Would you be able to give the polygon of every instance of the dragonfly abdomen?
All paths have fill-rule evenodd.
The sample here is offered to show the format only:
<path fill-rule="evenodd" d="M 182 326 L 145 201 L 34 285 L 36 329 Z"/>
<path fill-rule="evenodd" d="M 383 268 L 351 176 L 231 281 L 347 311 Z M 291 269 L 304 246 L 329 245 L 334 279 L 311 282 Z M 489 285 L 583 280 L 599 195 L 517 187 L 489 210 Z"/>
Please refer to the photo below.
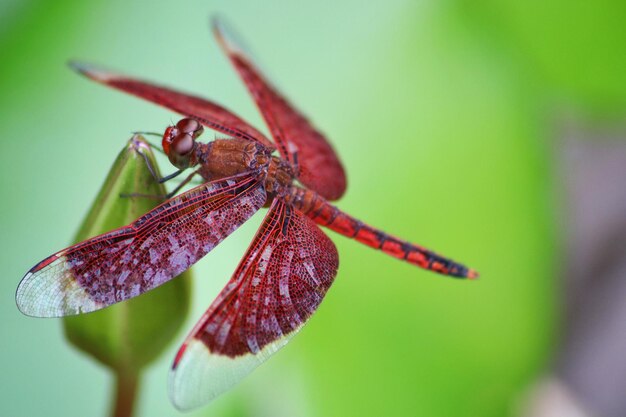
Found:
<path fill-rule="evenodd" d="M 353 239 L 396 258 L 401 259 L 425 269 L 431 270 L 442 274 L 460 278 L 475 278 L 479 275 L 473 270 L 452 260 L 443 257 L 423 247 L 397 238 L 370 226 L 355 218 L 343 212 L 313 191 L 292 186 L 292 191 L 289 197 L 289 202 L 317 223 L 345 236 Z"/>

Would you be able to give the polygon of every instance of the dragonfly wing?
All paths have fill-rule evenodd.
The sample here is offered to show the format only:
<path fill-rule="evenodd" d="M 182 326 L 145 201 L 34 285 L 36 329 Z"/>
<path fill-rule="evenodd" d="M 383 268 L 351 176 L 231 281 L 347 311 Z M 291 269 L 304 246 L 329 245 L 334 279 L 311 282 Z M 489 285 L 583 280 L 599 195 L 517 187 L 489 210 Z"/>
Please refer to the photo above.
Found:
<path fill-rule="evenodd" d="M 299 180 L 308 187 L 316 191 L 327 199 L 335 200 L 342 196 L 346 188 L 346 178 L 344 170 L 335 152 L 323 135 L 266 80 L 250 57 L 234 39 L 222 22 L 214 19 L 214 32 L 220 44 L 237 70 L 254 99 L 270 130 L 281 156 L 298 168 Z"/>
<path fill-rule="evenodd" d="M 255 238 L 231 279 L 197 324 L 177 354 L 170 376 L 170 398 L 179 409 L 189 409 L 207 402 L 219 395 L 235 384 L 288 342 L 318 307 L 334 279 L 338 266 L 338 256 L 334 244 L 313 222 L 292 207 L 275 199 Z"/>
<path fill-rule="evenodd" d="M 94 311 L 143 293 L 164 283 L 183 272 L 209 252 L 262 207 L 266 199 L 262 178 L 255 171 L 237 176 L 204 184 L 170 199 L 129 225 L 90 239 L 61 251 L 45 259 L 30 270 L 19 284 L 16 296 L 17 307 L 25 314 L 40 317 L 58 317 Z"/>
<path fill-rule="evenodd" d="M 208 100 L 195 96 L 179 92 L 174 90 L 100 68 L 94 65 L 74 62 L 69 65 L 80 73 L 93 80 L 152 102 L 189 117 L 194 118 L 207 127 L 225 134 L 231 136 L 259 142 L 268 147 L 272 148 L 275 146 L 263 134 L 229 110 Z"/>

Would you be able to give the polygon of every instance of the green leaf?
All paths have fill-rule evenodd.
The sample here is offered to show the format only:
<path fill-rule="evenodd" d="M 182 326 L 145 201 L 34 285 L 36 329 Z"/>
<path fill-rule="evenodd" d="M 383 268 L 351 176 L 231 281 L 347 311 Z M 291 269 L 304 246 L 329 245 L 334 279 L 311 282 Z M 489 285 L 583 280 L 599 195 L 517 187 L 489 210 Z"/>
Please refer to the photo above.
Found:
<path fill-rule="evenodd" d="M 72 344 L 119 374 L 136 375 L 146 365 L 157 358 L 175 336 L 184 320 L 189 308 L 191 275 L 187 272 L 168 283 L 145 294 L 93 313 L 64 318 L 65 335 Z M 120 194 L 132 194 L 165 195 L 165 186 L 156 182 L 148 169 L 144 156 L 148 158 L 159 176 L 155 158 L 143 136 L 135 135 L 117 158 L 92 207 L 76 237 L 77 242 L 128 224 L 161 203 L 158 199 L 139 197 L 120 197 Z"/>

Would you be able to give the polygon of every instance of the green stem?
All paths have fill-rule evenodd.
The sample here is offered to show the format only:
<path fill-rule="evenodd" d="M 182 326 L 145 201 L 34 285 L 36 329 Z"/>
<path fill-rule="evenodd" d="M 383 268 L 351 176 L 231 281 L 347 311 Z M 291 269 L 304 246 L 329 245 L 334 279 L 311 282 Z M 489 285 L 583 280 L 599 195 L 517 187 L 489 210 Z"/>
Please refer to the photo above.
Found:
<path fill-rule="evenodd" d="M 117 371 L 115 375 L 115 395 L 110 414 L 111 417 L 132 417 L 136 403 L 139 381 L 139 375 L 136 373 L 131 373 L 127 374 L 119 371 Z"/>

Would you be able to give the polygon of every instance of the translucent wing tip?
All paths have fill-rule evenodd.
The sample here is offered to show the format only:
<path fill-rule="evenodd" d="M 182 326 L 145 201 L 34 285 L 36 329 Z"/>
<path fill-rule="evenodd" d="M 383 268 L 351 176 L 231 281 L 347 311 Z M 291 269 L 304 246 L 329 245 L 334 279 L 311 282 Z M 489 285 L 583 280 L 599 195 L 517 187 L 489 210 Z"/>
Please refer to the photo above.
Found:
<path fill-rule="evenodd" d="M 32 317 L 58 317 L 62 316 L 61 312 L 55 306 L 57 303 L 53 295 L 55 291 L 49 291 L 50 287 L 45 279 L 41 279 L 41 275 L 45 275 L 46 266 L 55 262 L 58 258 L 55 254 L 31 268 L 22 279 L 18 285 L 15 297 L 17 307 L 22 314 Z M 43 269 L 44 274 L 40 273 Z"/>
<path fill-rule="evenodd" d="M 218 15 L 211 16 L 211 27 L 218 42 L 223 49 L 229 54 L 235 54 L 246 58 L 251 56 L 250 50 L 245 45 L 245 44 L 237 34 L 230 24 L 222 17 Z"/>
<path fill-rule="evenodd" d="M 221 26 L 223 25 L 223 17 L 218 14 L 214 14 L 209 18 L 210 22 L 209 22 L 212 29 L 216 34 L 216 35 L 220 33 L 222 30 Z"/>
<path fill-rule="evenodd" d="M 168 389 L 171 402 L 178 410 L 187 411 L 201 406 L 208 403 L 238 382 L 235 372 L 230 372 L 237 360 L 211 353 L 204 343 L 197 339 L 191 337 L 182 347 L 170 372 L 168 380 Z"/>
<path fill-rule="evenodd" d="M 33 317 L 61 317 L 94 311 L 102 307 L 88 296 L 84 289 L 80 287 L 72 277 L 65 259 L 62 255 L 55 254 L 36 265 L 26 274 L 19 284 L 16 293 L 16 304 L 22 314 Z"/>
<path fill-rule="evenodd" d="M 77 72 L 85 76 L 94 80 L 106 83 L 106 82 L 119 77 L 119 75 L 114 72 L 98 66 L 93 64 L 85 63 L 77 61 L 69 61 L 68 66 Z"/>
<path fill-rule="evenodd" d="M 29 294 L 29 290 L 27 289 L 30 278 L 33 272 L 29 271 L 20 282 L 16 290 L 15 299 L 18 310 L 23 314 L 27 316 L 34 317 L 42 317 L 38 312 L 35 307 L 39 304 L 37 298 L 37 293 L 33 294 Z"/>
<path fill-rule="evenodd" d="M 234 386 L 282 347 L 300 330 L 301 326 L 293 331 L 268 344 L 255 354 L 247 353 L 240 356 L 233 357 L 212 353 L 206 345 L 199 339 L 190 337 L 180 349 L 169 374 L 168 385 L 170 400 L 178 410 L 187 411 L 205 405 Z"/>
<path fill-rule="evenodd" d="M 226 40 L 228 32 L 227 25 L 224 18 L 221 16 L 216 14 L 211 16 L 210 21 L 210 25 L 214 34 L 220 43 Z"/>

